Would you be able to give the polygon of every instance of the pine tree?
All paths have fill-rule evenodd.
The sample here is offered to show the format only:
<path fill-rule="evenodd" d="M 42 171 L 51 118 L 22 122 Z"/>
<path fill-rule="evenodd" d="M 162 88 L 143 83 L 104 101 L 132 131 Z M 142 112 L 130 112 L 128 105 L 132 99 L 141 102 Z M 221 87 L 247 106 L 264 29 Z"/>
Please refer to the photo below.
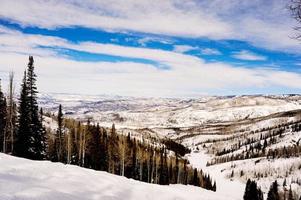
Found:
<path fill-rule="evenodd" d="M 275 183 L 274 181 L 270 187 L 270 189 L 268 193 L 267 200 L 278 200 L 280 199 L 278 191 L 278 184 L 276 180 Z"/>
<path fill-rule="evenodd" d="M 216 182 L 214 182 L 213 189 L 211 190 L 216 191 Z"/>
<path fill-rule="evenodd" d="M 43 127 L 41 119 L 39 115 L 39 110 L 37 100 L 37 93 L 38 93 L 36 85 L 36 77 L 37 77 L 34 71 L 34 60 L 32 56 L 29 56 L 29 60 L 27 72 L 27 78 L 26 82 L 28 90 L 29 111 L 30 121 L 30 126 L 31 132 L 34 137 L 34 144 L 33 148 L 34 152 L 34 159 L 40 160 L 45 158 L 46 156 L 46 141 L 45 130 Z"/>
<path fill-rule="evenodd" d="M 27 158 L 32 159 L 40 160 L 46 158 L 46 133 L 43 127 L 41 119 L 39 115 L 39 110 L 37 100 L 36 73 L 35 75 L 34 70 L 34 61 L 32 56 L 30 56 L 28 65 L 27 72 L 25 70 L 23 81 L 21 87 L 21 93 L 19 103 L 19 127 L 15 149 L 16 151 L 16 155 Z"/>
<path fill-rule="evenodd" d="M 243 198 L 245 200 L 263 200 L 263 194 L 261 190 L 257 187 L 257 183 L 255 181 L 251 181 L 249 178 L 246 184 L 245 192 Z"/>
<path fill-rule="evenodd" d="M 64 145 L 64 140 L 63 123 L 63 118 L 62 107 L 60 103 L 59 107 L 57 119 L 58 124 L 57 133 L 56 143 L 58 147 L 57 152 L 57 157 L 59 162 L 64 162 Z"/>
<path fill-rule="evenodd" d="M 15 147 L 15 154 L 18 156 L 33 159 L 34 157 L 33 148 L 34 138 L 31 131 L 30 126 L 29 109 L 28 90 L 26 81 L 27 77 L 26 72 L 25 70 L 21 88 L 21 92 L 19 102 L 19 108 L 18 110 L 19 114 L 18 123 L 19 123 L 17 136 Z"/>
<path fill-rule="evenodd" d="M 116 129 L 114 124 L 112 125 L 111 134 L 109 138 L 109 172 L 115 174 L 120 174 L 119 171 L 119 148 L 118 143 L 119 139 L 117 135 Z"/>
<path fill-rule="evenodd" d="M 4 145 L 5 147 L 5 138 L 6 126 L 5 128 L 6 122 L 6 100 L 2 91 L 1 86 L 1 81 L 0 84 L 0 151 L 4 151 L 3 152 L 5 151 Z"/>

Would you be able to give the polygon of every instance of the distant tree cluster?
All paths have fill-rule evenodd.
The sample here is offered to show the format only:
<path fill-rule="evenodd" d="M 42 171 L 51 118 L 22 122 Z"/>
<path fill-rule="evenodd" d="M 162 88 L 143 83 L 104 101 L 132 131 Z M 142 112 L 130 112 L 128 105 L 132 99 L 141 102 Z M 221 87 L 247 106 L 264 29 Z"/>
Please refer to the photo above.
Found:
<path fill-rule="evenodd" d="M 272 127 L 263 128 L 259 130 L 253 131 L 247 135 L 247 137 L 242 139 L 238 139 L 238 143 L 234 144 L 227 148 L 223 148 L 222 150 L 217 150 L 215 154 L 217 156 L 207 163 L 207 166 L 222 163 L 238 160 L 242 160 L 246 159 L 262 157 L 273 158 L 278 158 L 282 157 L 284 158 L 295 157 L 299 157 L 301 154 L 301 145 L 300 143 L 301 137 L 298 141 L 292 140 L 292 145 L 270 149 L 267 150 L 267 147 L 277 143 L 278 140 L 282 138 L 284 134 L 292 134 L 298 131 L 301 124 L 300 121 L 296 121 L 277 125 Z M 242 152 L 235 153 L 235 151 L 242 149 L 243 148 Z M 251 136 L 256 133 L 259 136 Z"/>
<path fill-rule="evenodd" d="M 191 151 L 190 149 L 170 139 L 166 139 L 162 142 L 166 147 L 166 148 L 182 156 L 184 156 L 186 154 L 190 153 Z"/>

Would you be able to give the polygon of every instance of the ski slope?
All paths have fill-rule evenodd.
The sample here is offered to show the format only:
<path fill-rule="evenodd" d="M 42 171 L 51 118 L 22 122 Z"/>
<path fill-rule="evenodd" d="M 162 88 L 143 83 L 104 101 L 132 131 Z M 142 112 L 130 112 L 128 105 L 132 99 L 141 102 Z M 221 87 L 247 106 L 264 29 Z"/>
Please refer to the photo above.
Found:
<path fill-rule="evenodd" d="M 144 200 L 152 200 L 156 199 L 165 200 L 228 200 L 233 200 L 233 198 L 200 188 L 192 186 L 178 185 L 163 186 L 159 185 L 145 183 L 110 174 L 106 172 L 97 171 L 59 163 L 54 163 L 47 161 L 33 161 L 15 157 L 0 153 L 0 199 L 3 200 L 135 200 L 139 199 Z"/>

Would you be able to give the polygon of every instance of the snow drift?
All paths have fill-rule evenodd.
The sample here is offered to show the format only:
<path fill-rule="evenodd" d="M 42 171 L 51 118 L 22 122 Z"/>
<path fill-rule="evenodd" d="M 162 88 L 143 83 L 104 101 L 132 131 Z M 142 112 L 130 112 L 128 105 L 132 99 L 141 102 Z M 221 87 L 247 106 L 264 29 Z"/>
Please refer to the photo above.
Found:
<path fill-rule="evenodd" d="M 3 200 L 88 200 L 135 200 L 139 199 L 144 200 L 152 199 L 169 200 L 182 200 L 186 199 L 193 200 L 226 200 L 231 198 L 197 187 L 192 186 L 178 185 L 163 186 L 159 185 L 145 183 L 99 171 L 92 170 L 70 165 L 66 165 L 59 163 L 54 163 L 47 161 L 33 161 L 4 154 L 0 154 L 0 199 Z"/>

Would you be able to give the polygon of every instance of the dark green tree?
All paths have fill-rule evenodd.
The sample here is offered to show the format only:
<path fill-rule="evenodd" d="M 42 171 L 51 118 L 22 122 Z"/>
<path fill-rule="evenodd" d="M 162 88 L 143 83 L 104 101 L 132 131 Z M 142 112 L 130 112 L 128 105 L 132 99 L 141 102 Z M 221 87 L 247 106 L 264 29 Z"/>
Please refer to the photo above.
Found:
<path fill-rule="evenodd" d="M 270 187 L 270 189 L 268 193 L 267 200 L 278 200 L 280 199 L 278 191 L 278 184 L 276 180 L 275 183 L 274 181 Z"/>
<path fill-rule="evenodd" d="M 37 101 L 37 92 L 38 94 L 36 83 L 36 77 L 37 77 L 34 71 L 34 60 L 32 56 L 29 56 L 29 61 L 27 71 L 27 78 L 26 82 L 28 91 L 29 111 L 30 122 L 29 127 L 30 125 L 30 130 L 34 138 L 33 150 L 34 154 L 34 159 L 40 160 L 46 158 L 46 133 L 41 120 L 42 119 L 39 114 L 39 109 Z"/>
<path fill-rule="evenodd" d="M 263 200 L 263 194 L 261 190 L 257 187 L 257 183 L 255 181 L 251 181 L 249 178 L 246 184 L 245 192 L 243 198 L 245 200 Z"/>
<path fill-rule="evenodd" d="M 21 87 L 21 92 L 19 102 L 19 124 L 16 143 L 15 150 L 16 155 L 27 158 L 31 159 L 40 160 L 46 158 L 46 132 L 42 124 L 41 118 L 39 114 L 39 110 L 37 100 L 36 74 L 34 72 L 34 61 L 32 56 L 29 56 L 29 61 L 27 71 L 25 71 L 23 81 Z"/>
<path fill-rule="evenodd" d="M 17 136 L 15 144 L 15 154 L 18 156 L 32 159 L 34 158 L 33 147 L 34 140 L 30 127 L 29 106 L 28 94 L 28 90 L 26 81 L 27 77 L 26 72 L 25 70 L 21 88 L 21 92 L 19 100 L 19 108 L 18 110 L 19 114 L 18 123 L 18 129 Z"/>
<path fill-rule="evenodd" d="M 65 161 L 64 150 L 64 140 L 63 123 L 63 116 L 62 107 L 60 103 L 57 118 L 58 125 L 57 132 L 56 143 L 58 148 L 57 151 L 57 157 L 59 162 L 63 162 Z"/>

